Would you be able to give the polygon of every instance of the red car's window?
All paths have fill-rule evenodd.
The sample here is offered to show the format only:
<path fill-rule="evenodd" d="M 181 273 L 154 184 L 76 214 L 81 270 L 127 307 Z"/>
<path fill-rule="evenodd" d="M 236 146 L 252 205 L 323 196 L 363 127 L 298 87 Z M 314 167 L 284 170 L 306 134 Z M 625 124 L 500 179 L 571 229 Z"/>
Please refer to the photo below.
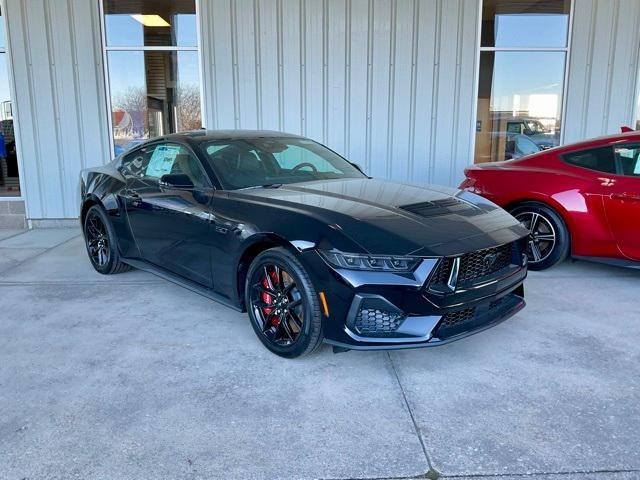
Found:
<path fill-rule="evenodd" d="M 623 146 L 615 147 L 614 150 L 615 162 L 621 174 L 628 176 L 640 177 L 640 146 L 636 145 L 634 146 Z"/>
<path fill-rule="evenodd" d="M 569 153 L 563 156 L 565 162 L 573 165 L 591 170 L 612 174 L 616 174 L 616 165 L 611 147 L 601 147 L 599 148 Z"/>

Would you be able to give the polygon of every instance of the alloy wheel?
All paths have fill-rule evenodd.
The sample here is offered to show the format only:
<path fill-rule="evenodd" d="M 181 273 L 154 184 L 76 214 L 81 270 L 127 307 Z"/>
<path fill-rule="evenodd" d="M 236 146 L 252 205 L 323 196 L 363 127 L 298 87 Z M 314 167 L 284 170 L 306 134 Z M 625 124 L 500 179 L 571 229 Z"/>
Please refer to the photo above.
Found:
<path fill-rule="evenodd" d="M 85 233 L 87 246 L 90 256 L 95 265 L 102 267 L 106 266 L 109 262 L 110 256 L 109 239 L 106 227 L 103 221 L 98 215 L 91 213 L 87 220 Z"/>
<path fill-rule="evenodd" d="M 304 308 L 302 295 L 292 276 L 280 266 L 272 263 L 263 265 L 254 272 L 252 282 L 251 307 L 254 313 L 259 328 L 268 341 L 278 346 L 289 346 L 296 342 L 300 336 L 303 328 L 304 316 Z"/>
<path fill-rule="evenodd" d="M 520 221 L 523 226 L 529 230 L 528 246 L 527 250 L 528 260 L 531 263 L 538 263 L 543 261 L 551 255 L 555 247 L 557 239 L 556 232 L 551 222 L 543 215 L 537 212 L 526 211 L 516 215 L 516 219 Z"/>

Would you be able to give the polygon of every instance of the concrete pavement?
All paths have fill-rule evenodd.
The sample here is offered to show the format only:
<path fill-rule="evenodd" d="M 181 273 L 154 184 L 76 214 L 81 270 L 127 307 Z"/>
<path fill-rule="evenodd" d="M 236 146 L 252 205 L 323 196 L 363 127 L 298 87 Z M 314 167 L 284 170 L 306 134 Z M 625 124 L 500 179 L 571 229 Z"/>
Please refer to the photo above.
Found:
<path fill-rule="evenodd" d="M 73 478 L 94 479 L 217 478 L 350 479 L 451 477 L 455 478 L 616 479 L 640 479 L 640 302 L 640 272 L 581 262 L 567 263 L 548 272 L 530 274 L 525 287 L 529 306 L 510 321 L 463 341 L 437 348 L 397 352 L 351 352 L 335 356 L 327 346 L 311 357 L 286 361 L 269 353 L 257 340 L 245 316 L 140 270 L 104 277 L 92 271 L 77 230 L 40 230 L 0 235 L 0 479 Z"/>

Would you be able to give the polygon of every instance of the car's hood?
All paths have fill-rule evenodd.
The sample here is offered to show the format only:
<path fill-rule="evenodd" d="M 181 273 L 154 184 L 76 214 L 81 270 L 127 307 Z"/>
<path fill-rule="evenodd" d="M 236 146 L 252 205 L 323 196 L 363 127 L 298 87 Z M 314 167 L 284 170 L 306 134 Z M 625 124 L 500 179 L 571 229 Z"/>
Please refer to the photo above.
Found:
<path fill-rule="evenodd" d="M 253 201 L 265 202 L 274 207 L 293 208 L 313 216 L 341 231 L 368 252 L 382 254 L 451 255 L 499 245 L 519 239 L 527 233 L 512 216 L 494 204 L 476 195 L 451 188 L 418 185 L 368 179 L 348 179 L 318 182 L 307 182 L 282 186 L 278 188 L 259 188 L 233 192 L 233 196 Z"/>

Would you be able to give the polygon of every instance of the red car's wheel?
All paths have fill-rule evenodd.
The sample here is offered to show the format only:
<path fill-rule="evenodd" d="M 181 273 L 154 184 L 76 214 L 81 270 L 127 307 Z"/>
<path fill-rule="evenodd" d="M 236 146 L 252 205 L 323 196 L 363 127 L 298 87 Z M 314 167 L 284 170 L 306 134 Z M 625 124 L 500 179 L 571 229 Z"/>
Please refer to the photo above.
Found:
<path fill-rule="evenodd" d="M 568 230 L 562 218 L 552 209 L 542 204 L 531 202 L 525 202 L 511 209 L 511 214 L 523 224 L 529 231 L 528 247 L 527 252 L 530 270 L 543 270 L 549 268 L 565 259 L 569 252 L 570 243 Z"/>

